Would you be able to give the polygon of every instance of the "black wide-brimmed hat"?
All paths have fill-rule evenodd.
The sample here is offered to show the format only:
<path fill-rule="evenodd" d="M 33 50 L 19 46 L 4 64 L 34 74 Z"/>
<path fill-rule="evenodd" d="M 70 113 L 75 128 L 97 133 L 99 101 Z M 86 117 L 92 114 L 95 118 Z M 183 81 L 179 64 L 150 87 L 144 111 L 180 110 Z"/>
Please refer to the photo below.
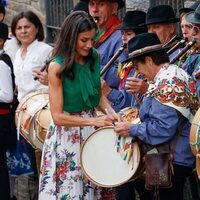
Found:
<path fill-rule="evenodd" d="M 170 47 L 163 47 L 158 37 L 155 33 L 144 33 L 137 35 L 128 41 L 128 50 L 129 54 L 128 55 L 128 59 L 127 59 L 122 63 L 128 62 L 131 60 L 140 56 L 146 55 L 150 53 L 159 51 L 163 50 L 166 50 Z"/>
<path fill-rule="evenodd" d="M 197 8 L 200 3 L 200 0 L 196 1 L 193 5 L 192 3 L 192 6 L 188 7 L 184 7 L 179 9 L 179 15 L 181 15 L 183 13 L 187 13 L 193 11 Z"/>
<path fill-rule="evenodd" d="M 125 4 L 124 0 L 106 0 L 104 1 L 117 2 L 118 4 L 118 9 L 119 9 L 123 8 Z M 80 0 L 85 2 L 88 3 L 89 3 L 89 0 Z"/>
<path fill-rule="evenodd" d="M 121 26 L 119 29 L 123 30 L 127 30 L 130 29 L 128 30 L 140 29 L 146 27 L 139 26 L 140 24 L 145 23 L 145 21 L 146 13 L 142 11 L 136 10 L 134 11 L 128 11 L 123 19 Z"/>
<path fill-rule="evenodd" d="M 200 24 L 200 5 L 198 5 L 198 6 L 195 10 L 195 11 L 190 12 L 185 15 L 186 22 L 187 21 L 190 23 L 196 24 Z"/>
<path fill-rule="evenodd" d="M 179 18 L 176 18 L 175 13 L 173 9 L 170 5 L 156 5 L 158 6 L 150 7 L 148 10 L 146 15 L 146 19 L 145 24 L 147 25 L 152 24 L 165 23 L 169 22 L 174 23 L 179 21 Z M 143 25 L 142 23 L 141 25 Z"/>
<path fill-rule="evenodd" d="M 1 22 L 0 23 L 0 38 L 5 40 L 10 39 L 8 36 L 9 31 L 8 30 L 8 26 L 5 24 Z"/>
<path fill-rule="evenodd" d="M 81 1 L 77 3 L 73 9 L 73 11 L 81 11 L 79 10 L 84 11 L 88 13 L 89 13 L 88 8 L 88 3 L 84 2 L 85 1 Z"/>

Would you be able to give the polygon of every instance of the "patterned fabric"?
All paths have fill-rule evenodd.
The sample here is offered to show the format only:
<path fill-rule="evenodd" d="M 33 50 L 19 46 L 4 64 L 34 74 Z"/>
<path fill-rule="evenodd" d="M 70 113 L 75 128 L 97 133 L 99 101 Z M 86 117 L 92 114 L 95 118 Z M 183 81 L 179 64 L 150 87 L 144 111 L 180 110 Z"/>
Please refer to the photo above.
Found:
<path fill-rule="evenodd" d="M 121 22 L 118 17 L 119 16 L 114 15 L 110 21 L 106 24 L 104 29 L 102 29 L 104 30 L 98 33 L 99 32 L 97 32 L 95 40 L 95 44 L 93 45 L 97 48 L 100 45 L 113 34 L 114 31 L 120 27 L 121 23 Z"/>
<path fill-rule="evenodd" d="M 10 175 L 12 176 L 29 175 L 37 174 L 36 169 L 33 165 L 32 162 L 35 162 L 30 159 L 34 159 L 34 149 L 29 145 L 25 139 L 20 136 L 20 140 L 17 140 L 17 145 L 14 151 L 8 150 L 7 153 L 7 163 Z"/>
<path fill-rule="evenodd" d="M 118 65 L 118 75 L 120 79 L 120 82 L 119 89 L 122 89 L 120 90 L 124 89 L 123 86 L 126 80 L 128 75 L 133 67 L 134 67 L 132 63 L 133 62 L 128 62 L 130 63 L 126 63 L 122 68 L 120 66 L 121 64 Z M 135 74 L 134 75 L 135 77 Z"/>
<path fill-rule="evenodd" d="M 163 104 L 174 108 L 177 110 L 191 122 L 199 106 L 194 82 L 188 74 L 177 66 L 175 65 L 168 65 L 168 64 L 163 66 L 154 79 L 150 84 L 148 90 L 146 94 L 147 98 L 149 96 L 153 97 Z"/>
<path fill-rule="evenodd" d="M 81 143 L 94 131 L 94 127 L 67 127 L 51 125 L 47 134 L 45 142 L 43 149 L 43 153 L 41 163 L 40 185 L 39 188 L 39 200 L 49 199 L 54 200 L 94 200 L 102 198 L 100 194 L 101 189 L 96 187 L 85 178 L 82 173 L 80 165 L 80 153 Z M 86 117 L 91 117 L 93 116 L 92 112 L 82 112 L 79 116 Z"/>

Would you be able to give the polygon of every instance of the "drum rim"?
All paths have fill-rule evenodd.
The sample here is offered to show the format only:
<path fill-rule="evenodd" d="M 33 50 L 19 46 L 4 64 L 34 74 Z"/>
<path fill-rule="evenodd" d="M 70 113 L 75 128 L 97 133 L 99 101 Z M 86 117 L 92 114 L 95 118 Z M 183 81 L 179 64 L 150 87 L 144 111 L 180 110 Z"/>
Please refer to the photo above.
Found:
<path fill-rule="evenodd" d="M 200 154 L 200 148 L 198 148 L 198 145 L 195 145 L 195 146 L 191 144 L 198 142 L 198 134 L 197 136 L 198 125 L 196 124 L 199 124 L 200 118 L 200 108 L 199 108 L 194 117 L 192 121 L 190 132 L 190 147 L 193 154 L 194 155 L 198 154 L 199 152 Z"/>
<path fill-rule="evenodd" d="M 16 111 L 15 112 L 15 122 L 17 128 L 18 124 L 17 124 L 19 119 L 20 111 L 21 113 L 20 107 L 21 109 L 23 105 L 32 97 L 34 97 L 38 95 L 47 95 L 48 98 L 48 91 L 40 90 L 36 91 L 31 92 L 23 98 L 22 99 L 17 107 Z M 34 149 L 38 149 L 41 150 L 41 148 L 37 147 L 39 146 L 36 146 L 32 139 L 31 134 L 27 134 L 20 124 L 20 134 Z M 30 122 L 28 130 L 29 130 L 31 125 L 33 122 L 34 116 L 31 116 L 30 114 Z M 38 138 L 36 139 L 40 142 L 38 143 L 42 143 Z M 40 110 L 39 110 L 34 114 L 36 115 Z M 37 135 L 36 133 L 35 137 Z"/>
<path fill-rule="evenodd" d="M 93 135 L 97 132 L 104 129 L 113 129 L 113 126 L 107 126 L 99 128 L 98 129 L 94 131 L 91 135 L 89 135 L 81 145 L 80 156 L 80 165 L 82 170 L 85 177 L 93 183 L 98 186 L 107 188 L 120 186 L 121 185 L 129 181 L 131 181 L 135 180 L 134 175 L 138 169 L 140 165 L 141 161 L 142 163 L 141 159 L 139 160 L 138 165 L 135 172 L 131 177 L 118 184 L 106 185 L 99 183 L 91 178 L 85 170 L 83 166 L 82 155 L 83 149 L 86 143 L 86 141 L 88 141 L 91 136 L 92 138 L 92 134 Z M 141 158 L 141 152 L 140 152 L 138 143 L 136 141 L 137 149 L 137 153 L 139 153 L 139 158 Z"/>

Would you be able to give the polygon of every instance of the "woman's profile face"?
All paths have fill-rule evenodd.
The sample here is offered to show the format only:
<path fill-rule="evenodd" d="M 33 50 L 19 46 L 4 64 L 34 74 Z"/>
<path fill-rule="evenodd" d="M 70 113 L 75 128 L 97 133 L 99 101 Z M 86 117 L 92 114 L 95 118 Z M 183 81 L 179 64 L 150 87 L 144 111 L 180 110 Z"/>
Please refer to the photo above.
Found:
<path fill-rule="evenodd" d="M 21 18 L 23 19 L 20 19 L 17 23 L 16 27 L 15 32 L 17 38 L 20 42 L 22 46 L 29 46 L 36 38 L 37 32 L 38 34 L 38 29 L 36 28 L 34 24 L 27 19 L 25 18 Z"/>
<path fill-rule="evenodd" d="M 80 57 L 84 57 L 88 56 L 89 53 L 91 48 L 93 47 L 93 43 L 96 30 L 95 29 L 91 29 L 91 30 L 80 33 L 79 34 L 77 39 L 76 48 L 76 56 Z"/>
<path fill-rule="evenodd" d="M 122 38 L 123 43 L 127 44 L 129 40 L 136 36 L 135 32 L 132 30 L 121 30 Z"/>

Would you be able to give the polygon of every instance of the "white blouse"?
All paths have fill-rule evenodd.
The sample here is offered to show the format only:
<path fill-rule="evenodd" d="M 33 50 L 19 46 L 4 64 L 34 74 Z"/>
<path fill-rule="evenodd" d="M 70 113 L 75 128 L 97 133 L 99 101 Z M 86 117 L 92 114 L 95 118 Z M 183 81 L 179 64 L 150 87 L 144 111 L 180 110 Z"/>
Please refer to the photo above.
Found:
<path fill-rule="evenodd" d="M 4 61 L 0 60 L 0 102 L 7 103 L 11 103 L 13 99 L 13 88 L 12 81 L 11 70 L 10 68 Z M 1 50 L 0 53 L 1 55 L 3 52 L 3 50 Z"/>
<path fill-rule="evenodd" d="M 24 97 L 31 92 L 39 90 L 47 90 L 48 87 L 42 84 L 37 80 L 34 80 L 34 76 L 32 74 L 32 68 L 36 67 L 40 67 L 42 68 L 51 55 L 52 51 L 53 48 L 47 44 L 43 42 L 38 42 L 40 41 L 36 40 L 27 48 L 27 53 L 25 59 L 23 60 L 21 56 L 21 48 L 17 51 L 14 63 L 15 84 L 17 85 L 18 89 L 18 98 L 19 102 L 21 101 L 23 97 Z"/>

